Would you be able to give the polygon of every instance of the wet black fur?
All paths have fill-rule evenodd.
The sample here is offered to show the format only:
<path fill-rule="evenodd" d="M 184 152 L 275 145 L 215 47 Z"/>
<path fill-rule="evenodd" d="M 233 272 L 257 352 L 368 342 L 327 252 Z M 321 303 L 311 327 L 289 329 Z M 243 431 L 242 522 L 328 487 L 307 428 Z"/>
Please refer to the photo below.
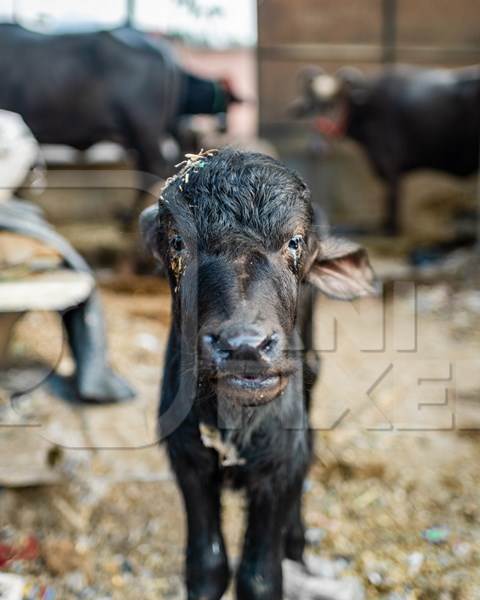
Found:
<path fill-rule="evenodd" d="M 305 358 L 312 355 L 311 316 L 314 292 L 304 281 L 304 270 L 315 236 L 308 188 L 298 176 L 273 159 L 262 155 L 223 150 L 199 163 L 167 186 L 159 202 L 158 213 L 153 220 L 143 223 L 144 234 L 154 251 L 166 264 L 173 292 L 173 319 L 168 346 L 161 397 L 160 430 L 166 441 L 169 456 L 185 501 L 188 525 L 186 578 L 189 600 L 217 600 L 222 597 L 231 576 L 220 526 L 220 492 L 225 481 L 246 490 L 248 513 L 244 547 L 236 576 L 237 597 L 241 600 L 279 600 L 282 596 L 281 562 L 284 556 L 301 561 L 304 547 L 304 529 L 301 516 L 301 492 L 311 453 L 311 438 L 307 427 L 310 392 L 316 377 L 316 362 Z M 286 390 L 270 403 L 253 407 L 241 407 L 230 399 L 219 396 L 198 350 L 198 338 L 201 332 L 232 318 L 243 297 L 252 316 L 280 330 L 279 354 L 274 358 L 291 375 Z M 199 433 L 200 421 L 222 428 L 224 437 L 236 445 L 246 465 L 221 468 L 217 452 L 204 446 Z M 296 265 L 281 253 L 289 239 L 300 229 L 306 242 L 302 261 Z M 171 239 L 180 233 L 184 241 L 183 257 L 185 268 L 180 280 L 172 267 Z M 198 296 L 198 313 L 194 308 Z"/>

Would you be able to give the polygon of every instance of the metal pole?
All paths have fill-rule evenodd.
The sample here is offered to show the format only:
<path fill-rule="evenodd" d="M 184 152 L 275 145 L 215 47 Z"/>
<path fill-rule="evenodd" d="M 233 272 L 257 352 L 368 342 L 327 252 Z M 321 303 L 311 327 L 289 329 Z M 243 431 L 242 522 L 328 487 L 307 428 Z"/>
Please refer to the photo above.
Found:
<path fill-rule="evenodd" d="M 134 27 L 134 23 L 135 9 L 136 0 L 127 0 L 127 11 L 126 26 L 129 27 Z"/>
<path fill-rule="evenodd" d="M 394 63 L 396 59 L 396 40 L 397 0 L 383 0 L 382 7 L 383 18 L 382 33 L 382 39 L 383 55 L 382 59 L 384 64 Z"/>
<path fill-rule="evenodd" d="M 479 139 L 479 145 L 478 147 L 479 151 L 478 158 L 479 158 L 478 162 L 478 166 L 476 186 L 476 204 L 477 204 L 476 208 L 477 228 L 477 237 L 475 249 L 478 256 L 480 256 L 480 137 Z"/>
<path fill-rule="evenodd" d="M 256 58 L 256 76 L 257 94 L 258 110 L 257 114 L 256 135 L 260 136 L 263 135 L 262 130 L 263 108 L 262 79 L 261 68 L 263 65 L 263 59 L 260 52 L 260 47 L 262 42 L 260 17 L 261 9 L 261 5 L 263 4 L 263 0 L 257 0 L 256 7 L 257 41 L 255 50 Z"/>

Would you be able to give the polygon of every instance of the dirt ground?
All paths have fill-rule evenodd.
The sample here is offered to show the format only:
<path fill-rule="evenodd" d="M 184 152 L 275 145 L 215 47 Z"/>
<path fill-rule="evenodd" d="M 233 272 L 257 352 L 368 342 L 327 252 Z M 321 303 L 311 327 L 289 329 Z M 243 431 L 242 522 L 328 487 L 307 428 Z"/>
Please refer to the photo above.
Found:
<path fill-rule="evenodd" d="M 385 303 L 381 298 L 343 305 L 324 299 L 318 303 L 316 318 L 318 349 L 322 358 L 322 378 L 316 388 L 312 420 L 315 432 L 315 455 L 305 492 L 305 511 L 309 534 L 309 552 L 340 563 L 343 577 L 352 574 L 362 581 L 367 599 L 412 600 L 480 600 L 480 508 L 478 498 L 480 471 L 480 375 L 478 360 L 480 340 L 480 293 L 476 285 L 452 281 L 418 285 L 405 281 L 389 287 Z M 113 365 L 135 385 L 139 394 L 134 402 L 112 407 L 86 407 L 61 398 L 44 386 L 17 402 L 13 428 L 2 427 L 1 454 L 2 477 L 25 474 L 24 487 L 0 489 L 0 569 L 22 575 L 29 585 L 27 598 L 143 600 L 184 598 L 181 575 L 184 538 L 184 518 L 181 503 L 163 451 L 155 443 L 155 412 L 169 317 L 169 298 L 164 286 L 146 279 L 136 286 L 109 283 L 103 290 Z M 13 358 L 22 366 L 54 359 L 62 349 L 59 323 L 51 317 L 34 313 L 18 324 L 12 345 Z M 243 497 L 227 491 L 224 496 L 224 524 L 231 556 L 238 556 L 243 522 Z M 52 471 L 50 484 L 34 485 L 32 473 L 39 460 L 44 471 Z M 60 372 L 67 375 L 72 366 L 68 354 L 60 362 Z M 3 392 L 3 418 L 8 412 L 8 390 Z"/>

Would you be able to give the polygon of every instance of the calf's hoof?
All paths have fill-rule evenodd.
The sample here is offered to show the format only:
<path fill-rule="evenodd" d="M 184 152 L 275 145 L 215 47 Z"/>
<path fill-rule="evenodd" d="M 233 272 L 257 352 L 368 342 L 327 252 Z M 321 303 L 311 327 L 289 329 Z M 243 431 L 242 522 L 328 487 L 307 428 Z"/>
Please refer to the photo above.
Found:
<path fill-rule="evenodd" d="M 187 578 L 188 600 L 220 600 L 225 592 L 228 586 L 230 578 L 230 570 L 226 558 L 225 561 L 218 562 L 214 564 L 205 565 L 205 563 L 197 565 L 193 568 L 189 567 Z"/>
<path fill-rule="evenodd" d="M 289 532 L 286 537 L 285 546 L 285 557 L 296 562 L 303 563 L 303 558 L 305 546 L 305 533 L 303 528 L 298 528 L 293 531 Z"/>
<path fill-rule="evenodd" d="M 240 572 L 237 578 L 237 600 L 279 600 L 283 597 L 282 592 L 282 577 L 280 572 L 277 576 L 269 577 L 260 574 Z"/>

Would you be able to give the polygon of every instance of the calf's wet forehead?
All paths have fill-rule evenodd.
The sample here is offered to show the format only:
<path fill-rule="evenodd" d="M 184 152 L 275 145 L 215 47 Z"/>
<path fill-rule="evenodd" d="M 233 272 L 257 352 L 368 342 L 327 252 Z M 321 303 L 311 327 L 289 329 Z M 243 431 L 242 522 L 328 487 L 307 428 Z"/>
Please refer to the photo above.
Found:
<path fill-rule="evenodd" d="M 220 153 L 192 166 L 189 171 L 169 186 L 162 197 L 170 211 L 182 228 L 195 237 L 206 247 L 229 242 L 232 236 L 251 238 L 268 246 L 280 242 L 282 237 L 291 233 L 291 229 L 308 227 L 311 219 L 311 209 L 306 186 L 296 175 L 272 159 L 262 155 L 247 155 L 239 153 Z"/>

